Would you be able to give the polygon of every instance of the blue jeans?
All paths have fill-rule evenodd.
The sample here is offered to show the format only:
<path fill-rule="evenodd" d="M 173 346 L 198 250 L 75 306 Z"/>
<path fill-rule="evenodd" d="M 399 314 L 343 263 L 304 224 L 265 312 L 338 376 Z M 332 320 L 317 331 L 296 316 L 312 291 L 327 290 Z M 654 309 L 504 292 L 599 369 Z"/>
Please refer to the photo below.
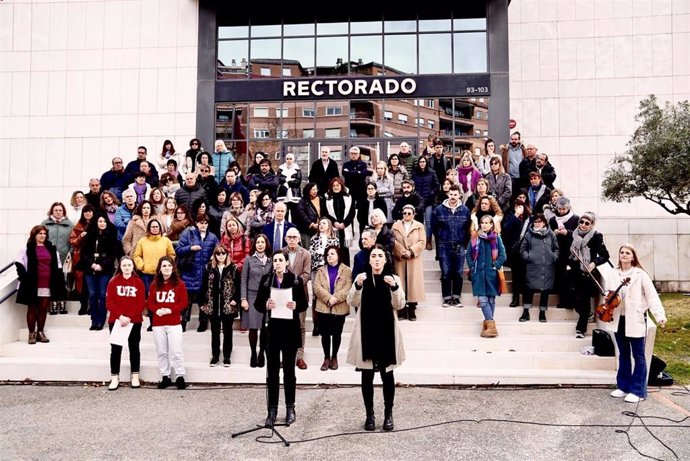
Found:
<path fill-rule="evenodd" d="M 429 205 L 425 207 L 424 214 L 424 222 L 426 234 L 428 239 L 430 239 L 432 235 L 431 220 L 432 219 L 433 207 L 432 205 Z"/>
<path fill-rule="evenodd" d="M 495 304 L 495 296 L 478 296 L 479 303 L 485 320 L 494 320 Z"/>
<path fill-rule="evenodd" d="M 442 294 L 444 300 L 454 297 L 460 298 L 463 280 L 462 274 L 465 257 L 465 249 L 460 243 L 441 243 L 437 242 L 437 250 L 441 272 Z"/>
<path fill-rule="evenodd" d="M 617 385 L 619 389 L 627 393 L 631 393 L 641 398 L 647 398 L 647 369 L 645 357 L 645 337 L 639 338 L 625 337 L 625 316 L 621 316 L 619 322 L 618 330 L 615 334 L 615 337 L 619 351 L 619 360 L 617 376 Z M 634 368 L 631 362 L 634 361 Z"/>
<path fill-rule="evenodd" d="M 106 319 L 106 305 L 105 303 L 107 287 L 110 277 L 109 275 L 93 275 L 85 274 L 85 279 L 89 296 L 90 313 L 92 324 L 98 326 L 104 326 Z"/>

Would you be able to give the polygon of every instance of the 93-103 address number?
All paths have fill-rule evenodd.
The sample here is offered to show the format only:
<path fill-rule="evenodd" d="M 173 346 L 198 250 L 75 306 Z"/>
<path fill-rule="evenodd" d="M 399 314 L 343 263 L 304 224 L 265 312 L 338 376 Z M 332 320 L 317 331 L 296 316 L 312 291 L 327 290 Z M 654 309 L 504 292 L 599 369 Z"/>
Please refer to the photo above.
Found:
<path fill-rule="evenodd" d="M 466 87 L 466 92 L 469 94 L 488 94 L 489 92 L 489 88 L 487 87 Z"/>

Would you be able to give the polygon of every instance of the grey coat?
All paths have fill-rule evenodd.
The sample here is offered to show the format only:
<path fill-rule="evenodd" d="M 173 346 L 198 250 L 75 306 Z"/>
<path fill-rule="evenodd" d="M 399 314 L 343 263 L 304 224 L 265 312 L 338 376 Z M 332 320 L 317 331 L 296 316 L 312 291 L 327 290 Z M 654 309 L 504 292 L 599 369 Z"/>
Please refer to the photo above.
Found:
<path fill-rule="evenodd" d="M 242 268 L 241 277 L 241 299 L 246 299 L 249 305 L 249 309 L 243 312 L 241 324 L 243 328 L 252 329 L 261 329 L 264 314 L 256 310 L 254 306 L 262 277 L 272 270 L 272 260 L 271 256 L 267 256 L 266 264 L 264 266 L 261 262 L 255 255 L 250 255 L 245 258 Z"/>
<path fill-rule="evenodd" d="M 496 176 L 491 172 L 485 176 L 485 177 L 489 183 L 489 194 L 495 196 L 501 208 L 505 212 L 510 206 L 510 201 L 512 193 L 512 182 L 510 176 L 506 173 L 500 173 Z"/>
<path fill-rule="evenodd" d="M 551 290 L 554 285 L 554 278 L 556 261 L 558 260 L 559 248 L 555 234 L 549 228 L 544 235 L 534 232 L 533 227 L 530 227 L 523 240 L 520 249 L 521 258 L 526 262 L 526 283 L 528 287 L 534 290 Z"/>

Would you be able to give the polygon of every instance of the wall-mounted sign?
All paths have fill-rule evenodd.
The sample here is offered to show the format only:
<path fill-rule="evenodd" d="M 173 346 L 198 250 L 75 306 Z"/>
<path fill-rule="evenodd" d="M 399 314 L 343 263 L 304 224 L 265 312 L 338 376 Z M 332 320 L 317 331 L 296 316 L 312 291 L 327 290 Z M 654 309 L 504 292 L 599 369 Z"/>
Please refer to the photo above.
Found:
<path fill-rule="evenodd" d="M 216 81 L 216 102 L 235 102 L 332 99 L 349 98 L 353 99 L 394 98 L 398 99 L 432 97 L 490 97 L 489 74 L 445 74 L 443 75 L 432 75 L 360 77 L 339 77 L 288 79 L 256 79 Z"/>

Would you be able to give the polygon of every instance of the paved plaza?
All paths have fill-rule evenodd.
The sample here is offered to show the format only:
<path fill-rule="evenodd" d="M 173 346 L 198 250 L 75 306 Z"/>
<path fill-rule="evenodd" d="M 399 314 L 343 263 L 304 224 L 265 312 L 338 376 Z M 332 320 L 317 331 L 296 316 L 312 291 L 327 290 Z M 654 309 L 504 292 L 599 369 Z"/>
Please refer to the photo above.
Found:
<path fill-rule="evenodd" d="M 396 389 L 395 432 L 382 433 L 383 406 L 380 388 L 376 390 L 377 432 L 365 433 L 362 428 L 364 414 L 359 388 L 300 387 L 297 394 L 297 423 L 281 432 L 292 443 L 288 448 L 276 443 L 277 439 L 256 439 L 271 432 L 262 430 L 232 439 L 231 434 L 251 427 L 265 419 L 263 386 L 217 388 L 194 385 L 185 391 L 144 388 L 135 391 L 124 386 L 115 392 L 95 386 L 8 385 L 0 387 L 0 452 L 4 460 L 34 459 L 49 460 L 115 459 L 156 460 L 274 459 L 309 460 L 421 459 L 524 460 L 644 460 L 629 444 L 625 433 L 615 433 L 632 425 L 628 432 L 631 442 L 644 454 L 663 460 L 690 459 L 690 394 L 679 388 L 650 391 L 650 398 L 639 405 L 637 411 L 658 441 L 640 425 L 640 420 L 621 413 L 635 410 L 635 406 L 609 396 L 610 390 L 602 388 L 558 389 L 499 388 L 485 389 L 462 389 L 411 387 Z M 684 421 L 677 423 L 652 417 L 661 417 Z M 281 404 L 278 418 L 284 418 L 284 408 Z M 676 458 L 661 442 L 677 453 Z"/>

